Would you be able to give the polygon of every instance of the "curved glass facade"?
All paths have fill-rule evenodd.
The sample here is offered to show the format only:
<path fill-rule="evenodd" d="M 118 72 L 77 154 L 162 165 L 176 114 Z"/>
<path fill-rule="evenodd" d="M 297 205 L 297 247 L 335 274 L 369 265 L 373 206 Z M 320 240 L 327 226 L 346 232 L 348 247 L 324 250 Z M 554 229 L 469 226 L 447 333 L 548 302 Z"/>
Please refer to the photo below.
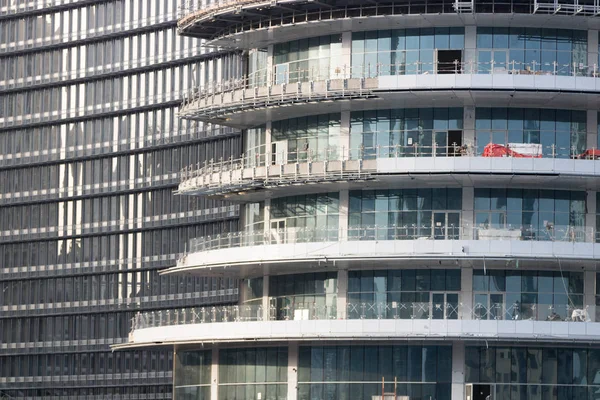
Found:
<path fill-rule="evenodd" d="M 596 349 L 570 347 L 506 346 L 496 346 L 482 347 L 466 346 L 466 381 L 476 384 L 490 384 L 494 398 L 517 400 L 543 399 L 562 400 L 596 399 L 600 388 L 600 351 Z"/>
<path fill-rule="evenodd" d="M 313 399 L 361 399 L 380 398 L 382 391 L 382 378 L 389 383 L 384 387 L 385 392 L 394 394 L 394 380 L 396 380 L 395 394 L 399 396 L 408 396 L 412 399 L 426 400 L 431 398 L 440 399 L 450 399 L 451 366 L 452 352 L 451 346 L 419 345 L 391 345 L 310 346 L 301 346 L 299 351 L 298 390 L 298 399 L 304 400 Z"/>

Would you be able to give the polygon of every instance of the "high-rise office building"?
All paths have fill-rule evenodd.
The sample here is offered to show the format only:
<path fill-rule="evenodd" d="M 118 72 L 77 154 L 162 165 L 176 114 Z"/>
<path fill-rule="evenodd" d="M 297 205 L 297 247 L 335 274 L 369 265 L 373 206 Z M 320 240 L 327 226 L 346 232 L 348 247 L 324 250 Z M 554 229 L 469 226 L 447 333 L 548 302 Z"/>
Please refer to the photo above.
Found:
<path fill-rule="evenodd" d="M 175 352 L 174 393 L 176 400 L 288 399 L 433 400 L 600 400 L 600 290 L 596 256 L 600 256 L 600 166 L 599 135 L 600 76 L 598 65 L 600 4 L 596 1 L 363 1 L 241 0 L 187 3 L 178 23 L 180 33 L 222 48 L 244 51 L 247 67 L 242 78 L 204 83 L 186 97 L 179 111 L 183 120 L 216 123 L 243 130 L 240 157 L 186 168 L 178 189 L 180 195 L 240 203 L 240 232 L 207 235 L 192 239 L 185 255 L 165 274 L 240 278 L 238 305 L 190 308 L 137 314 L 128 343 L 114 346 L 122 351 L 134 346 L 172 346 Z"/>
<path fill-rule="evenodd" d="M 237 301 L 237 287 L 232 279 L 160 276 L 158 270 L 174 265 L 190 238 L 237 229 L 238 206 L 223 201 L 173 195 L 180 169 L 210 159 L 228 158 L 240 152 L 239 130 L 177 119 L 177 114 L 185 91 L 206 81 L 235 77 L 243 67 L 240 55 L 201 47 L 202 40 L 176 35 L 177 3 L 167 0 L 66 1 L 4 0 L 0 2 L 0 399 L 171 399 L 173 354 L 169 348 L 132 350 L 113 354 L 109 346 L 126 341 L 133 314 L 140 310 L 157 310 Z"/>

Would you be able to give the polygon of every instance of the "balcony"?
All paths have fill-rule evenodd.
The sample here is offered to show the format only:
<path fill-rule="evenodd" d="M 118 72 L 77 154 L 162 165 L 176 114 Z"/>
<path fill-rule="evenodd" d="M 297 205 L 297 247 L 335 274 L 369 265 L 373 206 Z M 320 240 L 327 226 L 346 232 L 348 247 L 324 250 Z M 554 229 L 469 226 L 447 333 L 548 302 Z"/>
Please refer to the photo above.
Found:
<path fill-rule="evenodd" d="M 128 343 L 113 348 L 126 348 L 134 346 L 162 345 L 169 343 L 235 341 L 288 340 L 292 339 L 315 340 L 363 340 L 366 333 L 371 337 L 383 340 L 393 338 L 411 338 L 440 340 L 457 338 L 465 340 L 529 340 L 555 342 L 560 340 L 585 341 L 600 333 L 600 324 L 593 322 L 596 317 L 596 307 L 549 304 L 495 304 L 491 306 L 476 303 L 471 305 L 464 303 L 398 303 L 394 302 L 374 303 L 348 303 L 342 313 L 336 306 L 309 304 L 291 304 L 283 308 L 269 307 L 265 309 L 259 305 L 250 305 L 194 308 L 138 313 L 132 320 L 132 327 Z"/>
<path fill-rule="evenodd" d="M 600 244 L 596 243 L 600 237 L 592 227 L 556 226 L 537 227 L 529 226 L 414 226 L 405 226 L 332 228 L 314 229 L 289 228 L 280 230 L 273 229 L 269 232 L 238 232 L 192 239 L 185 254 L 179 259 L 176 266 L 165 270 L 164 274 L 192 273 L 201 276 L 230 276 L 239 278 L 261 276 L 268 271 L 283 271 L 293 265 L 296 273 L 308 272 L 318 266 L 335 270 L 340 266 L 362 265 L 366 262 L 383 265 L 392 261 L 402 261 L 405 265 L 424 266 L 434 263 L 453 265 L 468 263 L 474 260 L 503 265 L 519 260 L 522 266 L 528 263 L 534 266 L 560 259 L 564 266 L 588 264 L 600 256 Z"/>
<path fill-rule="evenodd" d="M 250 77 L 214 83 L 188 92 L 185 96 L 179 112 L 179 117 L 245 129 L 262 124 L 269 120 L 275 120 L 340 111 L 343 103 L 346 110 L 354 111 L 380 107 L 384 104 L 394 104 L 404 108 L 427 107 L 456 107 L 475 104 L 480 107 L 499 106 L 580 109 L 600 108 L 600 100 L 597 95 L 600 90 L 598 65 L 563 65 L 556 62 L 546 63 L 522 63 L 515 61 L 501 63 L 472 61 L 445 63 L 425 63 L 421 62 L 386 65 L 381 64 L 352 67 L 345 65 L 337 65 L 333 64 L 326 69 L 294 70 L 275 68 L 256 72 Z M 453 95 L 440 95 L 450 90 Z M 539 94 L 543 92 L 553 93 L 548 96 Z"/>
<path fill-rule="evenodd" d="M 321 184 L 325 190 L 331 190 L 333 185 L 348 188 L 360 188 L 364 181 L 370 181 L 371 187 L 420 183 L 426 185 L 431 181 L 431 174 L 450 174 L 449 181 L 461 181 L 470 185 L 487 184 L 492 173 L 496 183 L 573 188 L 578 185 L 583 189 L 599 187 L 600 163 L 595 161 L 600 151 L 592 149 L 582 152 L 574 148 L 565 148 L 554 145 L 548 146 L 535 145 L 541 150 L 539 158 L 488 154 L 470 144 L 443 146 L 435 143 L 431 145 L 421 145 L 417 143 L 409 146 L 398 145 L 392 146 L 362 147 L 354 149 L 332 146 L 321 152 L 306 150 L 294 152 L 283 151 L 276 153 L 267 152 L 264 147 L 257 152 L 245 154 L 242 158 L 216 162 L 211 161 L 181 170 L 178 194 L 225 198 L 230 201 L 251 202 L 308 191 L 315 192 L 315 184 Z M 374 136 L 380 133 L 389 135 L 396 132 L 373 132 Z"/>
<path fill-rule="evenodd" d="M 215 45 L 231 44 L 235 36 L 242 36 L 236 40 L 247 48 L 264 46 L 282 35 L 274 35 L 270 37 L 266 34 L 267 28 L 278 30 L 285 29 L 285 36 L 305 37 L 307 25 L 310 24 L 312 33 L 323 34 L 326 29 L 330 34 L 342 30 L 342 21 L 346 22 L 343 28 L 353 30 L 351 24 L 359 21 L 365 29 L 388 29 L 401 25 L 410 28 L 410 15 L 426 15 L 428 22 L 435 26 L 442 23 L 491 25 L 492 21 L 504 18 L 508 21 L 526 26 L 556 26 L 567 17 L 577 16 L 586 26 L 600 14 L 600 3 L 596 0 L 587 4 L 581 4 L 577 1 L 525 1 L 487 2 L 462 1 L 458 0 L 417 2 L 413 1 L 394 3 L 379 0 L 362 4 L 329 1 L 307 2 L 292 0 L 265 1 L 260 0 L 189 0 L 179 9 L 178 26 L 180 33 L 208 40 Z"/>

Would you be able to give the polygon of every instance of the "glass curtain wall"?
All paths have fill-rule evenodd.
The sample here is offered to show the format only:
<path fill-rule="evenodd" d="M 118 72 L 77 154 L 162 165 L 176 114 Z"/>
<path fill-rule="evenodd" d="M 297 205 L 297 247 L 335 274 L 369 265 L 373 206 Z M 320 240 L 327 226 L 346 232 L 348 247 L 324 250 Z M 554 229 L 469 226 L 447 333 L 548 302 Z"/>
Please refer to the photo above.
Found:
<path fill-rule="evenodd" d="M 174 395 L 176 400 L 210 400 L 210 395 L 212 354 L 210 350 L 208 351 L 180 351 L 176 353 L 174 375 Z"/>
<path fill-rule="evenodd" d="M 324 80 L 337 75 L 342 76 L 343 70 L 343 66 L 336 63 L 341 59 L 342 51 L 342 41 L 341 34 L 330 35 L 297 40 L 274 45 L 273 53 L 274 83 L 278 84 L 298 82 L 303 82 L 313 80 Z"/>
<path fill-rule="evenodd" d="M 265 165 L 266 159 L 265 160 L 266 146 L 266 125 L 261 125 L 256 127 L 248 129 L 243 133 L 243 144 L 244 164 L 249 167 L 256 166 L 261 166 Z"/>
<path fill-rule="evenodd" d="M 540 144 L 543 157 L 558 158 L 572 158 L 578 156 L 586 150 L 587 130 L 587 119 L 585 111 L 578 111 L 543 109 L 501 108 L 476 108 L 476 154 L 482 154 L 486 145 L 493 143 L 511 146 L 513 144 Z"/>
<path fill-rule="evenodd" d="M 577 272 L 499 270 L 473 270 L 473 282 L 474 318 L 499 320 L 504 319 L 520 320 L 557 321 L 570 320 L 574 310 L 584 308 L 583 301 L 583 273 Z"/>
<path fill-rule="evenodd" d="M 339 141 L 341 122 L 341 117 L 339 113 L 302 117 L 272 122 L 272 140 L 270 152 L 272 153 L 272 164 L 278 164 L 312 161 L 337 160 L 343 152 L 339 147 Z"/>
<path fill-rule="evenodd" d="M 328 319 L 336 317 L 337 285 L 337 272 L 321 272 L 319 273 L 298 274 L 279 276 L 271 276 L 269 284 L 271 299 L 271 307 L 275 307 L 276 317 L 279 320 Z"/>
<path fill-rule="evenodd" d="M 438 189 L 406 189 L 365 191 L 351 191 L 349 202 L 349 237 L 353 240 L 412 240 L 420 238 L 447 239 L 459 239 L 460 231 L 462 200 L 462 189 L 456 188 L 440 188 Z"/>
<path fill-rule="evenodd" d="M 474 192 L 475 224 L 479 239 L 495 235 L 523 240 L 558 241 L 585 241 L 585 231 L 586 193 L 582 191 L 571 191 L 524 189 L 494 189 L 476 188 Z"/>
<path fill-rule="evenodd" d="M 597 399 L 600 392 L 600 350 L 587 348 L 504 347 L 467 346 L 465 357 L 466 365 L 465 378 L 467 383 L 490 385 L 495 399 L 528 400 L 568 400 Z"/>
<path fill-rule="evenodd" d="M 220 349 L 219 354 L 219 400 L 257 399 L 270 400 L 287 400 L 287 382 L 288 352 L 287 347 L 256 347 L 258 348 L 234 349 Z"/>
<path fill-rule="evenodd" d="M 436 156 L 452 155 L 459 151 L 462 141 L 463 119 L 463 108 L 428 108 L 426 109 L 399 109 L 352 112 L 350 124 L 350 159 L 372 159 L 376 157 L 406 157 L 423 156 L 430 157 L 433 152 L 433 144 L 436 144 Z"/>
<path fill-rule="evenodd" d="M 506 73 L 512 71 L 521 74 L 534 74 L 544 75 L 549 74 L 586 76 L 588 72 L 587 63 L 587 30 L 571 30 L 539 28 L 529 28 L 477 27 L 478 73 Z"/>
<path fill-rule="evenodd" d="M 454 60 L 460 61 L 456 67 L 460 69 L 460 63 L 464 46 L 464 27 L 453 27 L 451 28 L 422 28 L 358 32 L 352 32 L 352 77 L 356 78 L 386 75 L 405 75 L 440 72 L 440 68 L 445 69 L 450 68 L 453 73 L 455 68 Z M 440 51 L 455 50 L 445 54 L 449 57 L 443 58 Z M 439 61 L 441 65 L 435 65 Z"/>
<path fill-rule="evenodd" d="M 412 400 L 451 400 L 452 346 L 390 345 L 383 346 L 369 345 L 355 345 L 351 346 L 301 346 L 299 350 L 298 400 L 360 400 L 382 398 L 382 379 L 385 379 L 385 393 L 394 393 L 394 379 L 397 380 L 396 395 L 407 396 Z"/>
<path fill-rule="evenodd" d="M 329 241 L 337 241 L 339 228 L 339 193 L 323 193 L 319 194 L 292 196 L 283 198 L 273 199 L 270 206 L 270 221 L 269 236 L 272 243 L 300 242 Z"/>
<path fill-rule="evenodd" d="M 401 269 L 396 270 L 365 270 L 348 272 L 348 319 L 457 319 L 458 315 L 459 293 L 461 289 L 461 273 L 459 269 Z"/>

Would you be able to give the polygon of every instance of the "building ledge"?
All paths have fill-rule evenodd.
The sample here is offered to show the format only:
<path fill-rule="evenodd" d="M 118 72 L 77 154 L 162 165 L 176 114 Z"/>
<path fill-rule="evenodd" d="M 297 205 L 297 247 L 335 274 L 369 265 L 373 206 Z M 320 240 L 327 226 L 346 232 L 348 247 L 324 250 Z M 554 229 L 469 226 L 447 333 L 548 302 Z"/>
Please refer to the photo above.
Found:
<path fill-rule="evenodd" d="M 362 188 L 367 180 L 371 189 L 417 185 L 421 187 L 440 185 L 485 186 L 492 181 L 498 185 L 562 188 L 572 190 L 600 190 L 600 162 L 594 160 L 559 158 L 540 158 L 486 157 L 455 153 L 453 149 L 435 148 L 421 149 L 422 153 L 415 147 L 403 148 L 397 147 L 375 148 L 368 152 L 374 155 L 368 159 L 348 159 L 348 154 L 327 155 L 327 159 L 305 160 L 283 164 L 265 165 L 265 160 L 272 160 L 271 154 L 262 155 L 263 161 L 254 166 L 248 158 L 207 164 L 198 169 L 190 168 L 182 171 L 178 194 L 213 197 L 238 202 L 258 202 L 270 198 L 310 193 Z M 440 150 L 449 156 L 433 156 Z M 413 148 L 415 153 L 410 155 Z"/>
<path fill-rule="evenodd" d="M 454 340 L 477 341 L 481 340 L 496 341 L 523 341 L 556 343 L 561 341 L 589 343 L 598 343 L 600 336 L 600 323 L 592 322 L 563 322 L 495 320 L 447 320 L 417 319 L 358 319 L 356 320 L 309 320 L 234 322 L 178 325 L 158 327 L 135 330 L 130 334 L 128 343 L 112 346 L 113 350 L 126 349 L 133 347 L 162 346 L 175 344 L 245 342 L 275 341 L 344 340 L 366 341 L 371 340 Z"/>
<path fill-rule="evenodd" d="M 365 238 L 366 233 L 372 234 L 371 240 L 349 240 L 333 241 L 323 237 L 314 237 L 311 242 L 299 242 L 303 232 L 294 232 L 295 242 L 289 238 L 279 238 L 280 244 L 262 244 L 267 240 L 261 235 L 243 237 L 227 235 L 206 238 L 178 261 L 176 266 L 162 271 L 166 274 L 189 274 L 201 276 L 230 276 L 240 278 L 286 273 L 292 268 L 294 273 L 311 272 L 317 268 L 331 270 L 361 266 L 366 262 L 373 266 L 380 264 L 387 265 L 395 261 L 402 261 L 403 265 L 427 265 L 447 263 L 457 265 L 475 260 L 486 260 L 491 267 L 493 262 L 503 265 L 518 259 L 523 261 L 522 266 L 527 262 L 546 264 L 560 259 L 563 266 L 591 263 L 600 256 L 600 244 L 592 243 L 594 232 L 574 232 L 581 241 L 564 241 L 563 233 L 558 233 L 558 226 L 555 240 L 539 241 L 514 239 L 521 234 L 519 230 L 503 230 L 506 236 L 498 239 L 498 230 L 484 230 L 480 228 L 465 229 L 457 228 L 456 237 L 471 237 L 475 234 L 480 235 L 481 240 L 463 239 L 457 240 L 432 238 L 424 236 L 414 240 L 378 240 L 377 227 L 370 229 L 361 229 L 360 237 Z M 379 228 L 383 239 L 391 228 Z M 411 228 L 397 228 L 404 231 Z"/>
<path fill-rule="evenodd" d="M 388 107 L 393 104 L 400 108 L 477 106 L 482 107 L 527 107 L 579 109 L 600 109 L 600 79 L 593 76 L 565 76 L 546 74 L 524 74 L 510 70 L 488 74 L 477 73 L 477 66 L 467 69 L 475 73 L 467 73 L 403 75 L 386 75 L 364 78 L 335 78 L 316 81 L 277 84 L 269 86 L 250 87 L 244 81 L 223 83 L 202 91 L 196 91 L 184 99 L 179 113 L 180 117 L 244 129 L 263 124 L 270 120 L 288 119 L 302 116 L 345 111 L 355 111 Z"/>
<path fill-rule="evenodd" d="M 600 8 L 597 4 L 582 5 L 575 2 L 537 2 L 518 4 L 480 4 L 470 1 L 460 1 L 426 4 L 409 1 L 391 3 L 379 0 L 361 4 L 335 1 L 278 0 L 272 1 L 256 0 L 210 1 L 212 2 L 193 1 L 179 11 L 178 29 L 181 34 L 207 40 L 211 45 L 244 48 L 259 48 L 275 43 L 311 36 L 327 35 L 344 31 L 357 31 L 408 28 L 427 26 L 462 26 L 469 25 L 492 26 L 507 26 L 551 27 L 571 29 L 574 25 L 584 29 L 598 29 Z"/>

